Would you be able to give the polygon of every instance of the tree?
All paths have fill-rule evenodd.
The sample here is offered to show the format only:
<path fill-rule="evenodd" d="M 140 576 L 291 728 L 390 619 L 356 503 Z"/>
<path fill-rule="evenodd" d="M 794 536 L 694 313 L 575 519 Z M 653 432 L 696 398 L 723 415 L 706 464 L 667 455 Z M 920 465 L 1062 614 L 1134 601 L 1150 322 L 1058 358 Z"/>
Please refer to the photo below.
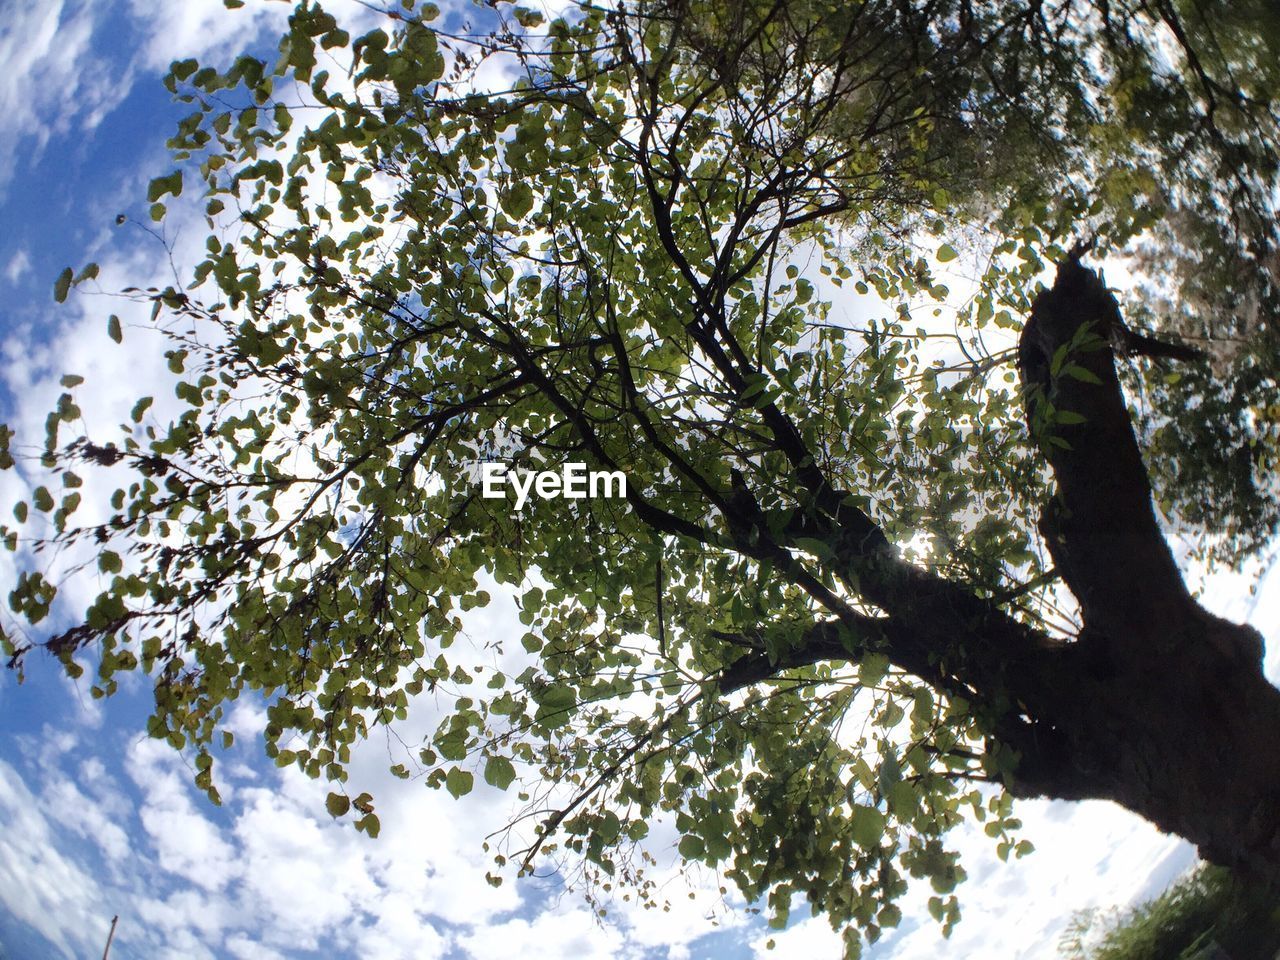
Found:
<path fill-rule="evenodd" d="M 68 629 L 44 630 L 57 589 L 37 560 L 14 589 L 4 638 L 14 666 L 42 646 L 75 674 L 96 657 L 99 695 L 137 667 L 155 678 L 152 734 L 194 751 L 198 782 L 216 800 L 214 750 L 226 704 L 248 689 L 268 698 L 267 753 L 337 785 L 329 810 L 376 835 L 373 807 L 343 789 L 351 744 L 431 691 L 452 704 L 438 731 L 392 769 L 463 796 L 478 772 L 504 790 L 523 774 L 535 836 L 507 862 L 571 852 L 599 879 L 646 887 L 639 845 L 655 816 L 673 817 L 683 858 L 714 865 L 782 925 L 796 893 L 845 928 L 849 952 L 897 921 L 907 874 L 933 883 L 932 913 L 949 927 L 963 870 L 943 838 L 967 814 L 985 821 L 1003 856 L 1022 852 L 1013 797 L 1108 798 L 1195 842 L 1211 860 L 1273 877 L 1280 862 L 1280 694 L 1262 677 L 1260 636 L 1205 612 L 1184 585 L 1151 499 L 1212 561 L 1237 562 L 1274 533 L 1277 432 L 1273 273 L 1276 115 L 1264 77 L 1275 74 L 1276 16 L 1265 6 L 1213 22 L 1209 3 L 803 3 L 670 1 L 604 10 L 587 5 L 549 24 L 517 7 L 486 32 L 432 25 L 435 9 L 404 7 L 356 39 L 317 5 L 299 4 L 275 62 L 243 55 L 227 71 L 175 62 L 168 83 L 194 110 L 171 143 L 180 166 L 150 184 L 153 218 L 197 176 L 207 191 L 208 252 L 185 287 L 124 293 L 154 303 L 185 412 L 168 425 L 152 421 L 144 397 L 119 438 L 62 437 L 79 416 L 71 391 L 51 416 L 42 462 L 67 490 L 60 501 L 43 485 L 15 512 L 52 529 L 8 544 L 92 550 L 108 586 Z M 627 475 L 625 499 L 532 500 L 522 509 L 482 497 L 471 464 L 494 458 L 528 469 L 577 462 Z M 489 579 L 519 594 L 525 657 L 504 637 L 497 669 L 457 646 L 460 612 L 489 602 Z M 1132 252 L 1167 273 L 1126 312 L 1084 256 Z M 103 524 L 74 524 L 83 468 L 126 474 Z M 517 68 L 510 90 L 479 92 L 476 73 L 493 62 Z M 943 275 L 961 262 L 981 264 L 958 308 Z M 93 268 L 58 279 L 60 299 Z M 1130 397 L 1149 397 L 1135 434 Z"/>

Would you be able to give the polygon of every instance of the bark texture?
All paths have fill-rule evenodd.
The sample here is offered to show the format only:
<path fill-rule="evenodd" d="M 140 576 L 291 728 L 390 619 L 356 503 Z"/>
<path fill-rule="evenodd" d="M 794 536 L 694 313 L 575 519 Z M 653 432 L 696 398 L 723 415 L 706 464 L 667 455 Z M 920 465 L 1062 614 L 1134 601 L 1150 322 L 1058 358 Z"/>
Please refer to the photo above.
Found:
<path fill-rule="evenodd" d="M 1116 374 L 1114 346 L 1134 341 L 1101 277 L 1071 256 L 1059 268 L 1054 286 L 1039 297 L 1022 335 L 1020 362 L 1030 428 L 1055 475 L 1057 490 L 1042 514 L 1041 530 L 1063 579 L 1080 604 L 1084 627 L 1071 652 L 1072 669 L 1063 678 L 1073 692 L 1040 715 L 1049 720 L 1057 743 L 1022 769 L 1013 789 L 1024 794 L 1107 798 L 1196 843 L 1209 860 L 1273 877 L 1280 873 L 1280 693 L 1262 675 L 1262 638 L 1252 627 L 1230 623 L 1204 610 L 1188 591 L 1155 517 L 1149 481 Z"/>

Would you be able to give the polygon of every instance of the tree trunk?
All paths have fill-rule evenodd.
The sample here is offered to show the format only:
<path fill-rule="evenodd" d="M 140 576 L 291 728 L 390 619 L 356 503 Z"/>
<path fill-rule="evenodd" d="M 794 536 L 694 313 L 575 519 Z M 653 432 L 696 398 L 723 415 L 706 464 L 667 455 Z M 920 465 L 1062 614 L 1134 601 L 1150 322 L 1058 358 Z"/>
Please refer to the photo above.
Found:
<path fill-rule="evenodd" d="M 1215 863 L 1264 876 L 1280 876 L 1280 697 L 1256 665 L 1221 655 L 1217 648 L 1226 635 L 1243 642 L 1253 639 L 1250 628 L 1233 625 L 1201 613 L 1175 626 L 1153 624 L 1152 631 L 1107 642 L 1086 632 L 1079 642 L 1079 669 L 1062 678 L 1070 686 L 1072 709 L 1059 709 L 1054 716 L 1035 711 L 1055 742 L 1040 745 L 1029 763 L 1019 766 L 1008 786 L 1015 795 L 1073 799 L 1109 799 L 1199 846 L 1201 855 Z M 1178 635 L 1171 653 L 1145 658 L 1122 648 L 1169 636 L 1165 629 Z"/>
<path fill-rule="evenodd" d="M 1074 800 L 1108 799 L 1197 844 L 1205 859 L 1270 880 L 1280 880 L 1280 692 L 1262 676 L 1262 638 L 1252 627 L 1229 623 L 1205 611 L 1190 594 L 1156 520 L 1147 476 L 1115 369 L 1114 349 L 1188 359 L 1195 351 L 1132 334 L 1124 327 L 1117 303 L 1098 276 L 1072 256 L 1060 266 L 1054 286 L 1037 299 L 1021 339 L 1019 362 L 1031 434 L 1054 472 L 1056 487 L 1039 524 L 1057 570 L 1079 603 L 1083 628 L 1075 639 L 1054 638 L 1012 617 L 997 601 L 977 596 L 967 585 L 905 561 L 866 515 L 846 507 L 840 493 L 813 484 L 815 505 L 827 497 L 836 505 L 797 517 L 785 533 L 826 543 L 847 589 L 886 614 L 882 617 L 836 609 L 838 619 L 815 623 L 799 642 L 767 643 L 762 636 L 731 638 L 754 650 L 728 666 L 718 680 L 725 693 L 818 660 L 846 660 L 866 649 L 884 650 L 895 665 L 946 693 L 966 699 L 994 740 L 1018 753 L 1004 783 L 1014 795 Z"/>
<path fill-rule="evenodd" d="M 1112 344 L 1131 342 L 1115 301 L 1099 277 L 1072 256 L 1060 266 L 1053 288 L 1038 297 L 1021 340 L 1020 365 L 1031 431 L 1054 471 L 1058 489 L 1042 515 L 1041 528 L 1060 574 L 1079 602 L 1084 628 L 1064 659 L 1061 681 L 1068 694 L 1028 706 L 1039 742 L 1024 757 L 1009 786 L 1017 795 L 1110 799 L 1194 843 L 1212 862 L 1274 878 L 1280 875 L 1280 692 L 1262 676 L 1262 637 L 1249 626 L 1229 623 L 1205 611 L 1190 595 L 1156 521 L 1149 483 L 1116 374 Z"/>

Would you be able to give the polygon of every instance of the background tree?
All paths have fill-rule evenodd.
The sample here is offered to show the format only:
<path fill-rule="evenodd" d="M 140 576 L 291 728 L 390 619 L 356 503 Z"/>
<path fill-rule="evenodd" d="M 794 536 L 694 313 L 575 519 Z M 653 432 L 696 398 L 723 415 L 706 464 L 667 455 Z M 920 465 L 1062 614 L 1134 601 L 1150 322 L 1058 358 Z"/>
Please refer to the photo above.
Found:
<path fill-rule="evenodd" d="M 432 8 L 389 10 L 386 27 L 353 38 L 319 6 L 300 4 L 274 61 L 243 55 L 226 71 L 177 61 L 169 82 L 195 108 L 171 143 L 180 167 L 151 182 L 152 217 L 196 180 L 207 190 L 208 252 L 186 287 L 124 293 L 153 302 L 185 412 L 163 425 L 141 400 L 119 438 L 62 437 L 79 413 L 68 391 L 37 454 L 65 491 L 39 485 L 16 519 L 52 525 L 8 545 L 91 550 L 108 586 L 69 628 L 43 629 L 57 592 L 47 560 L 21 575 L 4 635 L 13 666 L 42 646 L 75 674 L 93 656 L 101 695 L 140 666 L 156 683 L 151 734 L 194 752 L 198 782 L 217 800 L 212 766 L 226 702 L 251 689 L 268 698 L 267 753 L 337 785 L 329 809 L 376 835 L 371 797 L 344 789 L 350 744 L 432 692 L 448 707 L 439 729 L 392 768 L 463 796 L 481 775 L 505 789 L 523 772 L 532 834 L 498 853 L 499 865 L 570 851 L 597 880 L 645 886 L 642 842 L 655 816 L 673 818 L 683 858 L 714 865 L 781 924 L 799 893 L 845 929 L 849 952 L 897 921 L 908 874 L 933 883 L 932 913 L 952 925 L 962 870 L 943 837 L 966 814 L 985 820 L 1003 855 L 1020 852 L 1013 797 L 1109 798 L 1192 840 L 1213 860 L 1274 876 L 1280 858 L 1280 694 L 1262 677 L 1260 637 L 1203 611 L 1183 584 L 1151 500 L 1213 559 L 1236 561 L 1267 540 L 1275 526 L 1274 209 L 1276 122 L 1266 82 L 1238 79 L 1254 67 L 1274 73 L 1275 18 L 1266 7 L 1213 20 L 1213 4 L 867 3 L 673 3 L 579 10 L 548 25 L 518 8 L 486 34 L 434 28 Z M 532 501 L 522 512 L 480 496 L 472 464 L 493 457 L 524 467 L 579 462 L 628 474 L 626 500 Z M 461 611 L 487 603 L 490 580 L 518 593 L 525 636 L 491 639 L 485 656 L 456 645 Z M 1127 317 L 1083 255 L 1140 251 L 1160 285 Z M 106 523 L 76 525 L 84 468 L 122 477 Z M 478 92 L 477 71 L 500 63 L 517 69 L 510 90 Z M 1144 465 L 1120 377 L 1146 405 L 1138 422 L 1153 468 Z M 58 279 L 59 299 L 94 267 Z"/>
<path fill-rule="evenodd" d="M 1202 960 L 1207 957 L 1226 956 L 1236 960 L 1260 960 L 1273 956 L 1280 945 L 1280 915 L 1270 889 L 1243 881 L 1223 868 L 1202 864 L 1179 879 L 1156 898 L 1122 912 L 1112 908 L 1106 911 L 1086 910 L 1075 916 L 1059 941 L 1059 955 L 1066 960 L 1155 960 L 1170 956 L 1182 960 Z"/>

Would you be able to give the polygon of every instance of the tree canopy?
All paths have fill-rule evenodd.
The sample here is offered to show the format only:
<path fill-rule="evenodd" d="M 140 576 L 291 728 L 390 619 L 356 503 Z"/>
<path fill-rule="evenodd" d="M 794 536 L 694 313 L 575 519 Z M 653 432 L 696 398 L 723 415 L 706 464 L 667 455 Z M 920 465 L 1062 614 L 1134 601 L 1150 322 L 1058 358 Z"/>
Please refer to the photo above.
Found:
<path fill-rule="evenodd" d="M 150 733 L 194 754 L 198 782 L 217 802 L 216 762 L 227 704 L 249 690 L 268 701 L 267 753 L 335 784 L 329 811 L 377 835 L 371 798 L 344 787 L 351 745 L 431 697 L 445 718 L 392 769 L 463 796 L 475 781 L 519 789 L 535 832 L 496 855 L 499 866 L 569 853 L 599 882 L 646 886 L 644 837 L 658 816 L 673 820 L 681 857 L 715 867 L 781 926 L 798 896 L 845 929 L 849 955 L 896 923 L 908 876 L 933 883 L 932 914 L 953 925 L 963 870 L 945 835 L 966 816 L 981 819 L 1005 856 L 1024 853 L 1014 796 L 1108 797 L 1193 840 L 1215 860 L 1275 872 L 1280 756 L 1222 757 L 1278 722 L 1280 696 L 1261 676 L 1257 634 L 1206 614 L 1186 590 L 1163 535 L 1171 527 L 1213 562 L 1239 563 L 1271 539 L 1280 513 L 1274 476 L 1280 420 L 1274 288 L 1280 21 L 1268 3 L 1203 0 L 662 1 L 576 7 L 552 22 L 525 8 L 477 9 L 475 26 L 406 0 L 357 37 L 315 3 L 299 3 L 276 56 L 242 55 L 227 68 L 175 61 L 167 83 L 193 109 L 170 142 L 176 165 L 147 192 L 154 221 L 185 191 L 204 191 L 208 254 L 178 286 L 122 293 L 153 303 L 184 412 L 160 423 L 143 397 L 117 436 L 76 436 L 78 378 L 70 376 L 42 449 L 4 429 L 4 462 L 42 476 L 5 540 L 26 559 L 3 634 L 13 667 L 42 646 L 76 675 L 92 662 L 99 696 L 134 669 L 155 681 Z M 487 459 L 543 470 L 574 462 L 627 475 L 625 499 L 485 500 L 473 464 Z M 494 584 L 517 595 L 524 636 L 483 638 L 491 654 L 469 650 L 459 613 L 488 603 Z M 58 615 L 50 546 L 96 562 L 104 588 L 87 610 Z M 118 483 L 105 523 L 78 523 L 84 474 Z M 1120 302 L 1082 259 L 1128 258 L 1141 282 Z M 93 265 L 58 278 L 57 299 L 98 272 Z"/>

